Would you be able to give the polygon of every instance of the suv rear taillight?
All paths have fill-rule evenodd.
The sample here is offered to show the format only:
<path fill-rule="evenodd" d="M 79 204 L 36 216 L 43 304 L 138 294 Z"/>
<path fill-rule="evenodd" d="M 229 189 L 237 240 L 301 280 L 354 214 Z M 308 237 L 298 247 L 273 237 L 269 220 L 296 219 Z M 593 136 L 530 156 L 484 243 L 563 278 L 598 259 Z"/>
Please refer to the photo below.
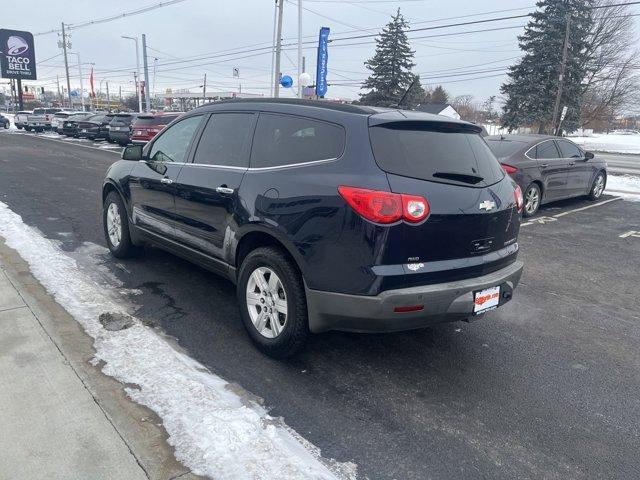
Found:
<path fill-rule="evenodd" d="M 514 192 L 514 196 L 518 212 L 522 211 L 524 204 L 523 195 L 520 186 L 516 186 Z"/>
<path fill-rule="evenodd" d="M 501 165 L 504 171 L 508 174 L 512 174 L 516 173 L 518 169 L 517 168 L 507 164 L 501 164 Z"/>
<path fill-rule="evenodd" d="M 403 220 L 410 223 L 418 223 L 425 219 L 429 214 L 430 209 L 428 201 L 422 197 L 413 195 L 398 194 L 384 191 L 379 191 L 347 186 L 339 186 L 338 191 L 345 201 L 360 215 L 366 219 L 379 224 L 391 224 Z"/>

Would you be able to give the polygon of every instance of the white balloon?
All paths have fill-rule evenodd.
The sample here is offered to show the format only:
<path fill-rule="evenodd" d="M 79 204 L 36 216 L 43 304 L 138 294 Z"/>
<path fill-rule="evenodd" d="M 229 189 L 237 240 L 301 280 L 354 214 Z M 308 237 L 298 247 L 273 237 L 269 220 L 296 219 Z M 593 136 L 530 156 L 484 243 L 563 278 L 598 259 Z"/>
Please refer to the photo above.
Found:
<path fill-rule="evenodd" d="M 300 84 L 302 87 L 306 87 L 310 85 L 312 80 L 310 74 L 305 72 L 300 75 L 299 80 Z"/>

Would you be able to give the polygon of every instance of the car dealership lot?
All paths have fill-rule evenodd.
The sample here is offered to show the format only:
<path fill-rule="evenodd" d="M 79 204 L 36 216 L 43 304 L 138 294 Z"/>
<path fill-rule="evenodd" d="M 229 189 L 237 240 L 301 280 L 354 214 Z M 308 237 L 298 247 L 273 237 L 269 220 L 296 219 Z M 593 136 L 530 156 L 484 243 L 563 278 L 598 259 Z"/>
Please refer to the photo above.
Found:
<path fill-rule="evenodd" d="M 146 260 L 116 261 L 106 254 L 102 237 L 99 198 L 102 179 L 108 166 L 118 158 L 119 148 L 107 144 L 58 138 L 48 134 L 0 135 L 0 200 L 48 237 L 59 241 L 61 250 L 95 272 L 95 280 L 136 306 L 136 316 L 172 336 L 195 358 L 215 372 L 249 390 L 328 457 L 356 463 L 360 472 L 372 478 L 629 478 L 638 476 L 640 439 L 640 313 L 637 300 L 640 295 L 640 237 L 631 232 L 640 232 L 640 204 L 605 196 L 597 203 L 577 199 L 545 206 L 522 226 L 519 243 L 526 270 L 512 302 L 482 321 L 438 326 L 425 330 L 387 335 L 325 334 L 314 337 L 305 353 L 284 362 L 272 361 L 254 350 L 242 329 L 232 285 L 213 275 L 156 249 L 145 252 Z"/>

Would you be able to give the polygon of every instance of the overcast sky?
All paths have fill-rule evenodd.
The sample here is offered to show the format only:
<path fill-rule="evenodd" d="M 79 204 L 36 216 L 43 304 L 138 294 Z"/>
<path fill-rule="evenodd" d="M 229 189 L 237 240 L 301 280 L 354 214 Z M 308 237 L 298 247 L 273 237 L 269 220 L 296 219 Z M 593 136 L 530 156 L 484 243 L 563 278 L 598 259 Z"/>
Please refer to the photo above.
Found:
<path fill-rule="evenodd" d="M 93 63 L 96 91 L 108 80 L 111 92 L 134 92 L 132 71 L 136 68 L 134 43 L 120 37 L 147 35 L 151 83 L 154 87 L 152 65 L 156 57 L 155 92 L 163 92 L 167 88 L 201 91 L 202 77 L 207 73 L 207 91 L 236 89 L 241 82 L 243 91 L 268 94 L 271 57 L 270 50 L 246 51 L 270 45 L 272 40 L 274 0 L 185 0 L 179 3 L 127 18 L 71 30 L 72 51 L 80 54 L 83 65 L 84 87 L 88 89 L 89 63 Z M 453 95 L 471 94 L 477 102 L 499 93 L 499 87 L 504 78 L 502 68 L 514 62 L 520 54 L 516 39 L 527 19 L 512 19 L 498 22 L 424 31 L 411 33 L 410 37 L 431 37 L 412 40 L 416 63 L 415 72 L 421 75 L 424 84 L 434 85 L 441 84 Z M 414 29 L 494 17 L 524 14 L 534 9 L 535 0 L 367 0 L 303 0 L 303 33 L 307 41 L 316 40 L 320 26 L 331 27 L 331 38 L 377 33 L 398 7 Z M 160 1 L 102 0 L 37 0 L 29 2 L 29 8 L 3 8 L 0 28 L 25 30 L 37 33 L 59 28 L 62 21 L 73 24 L 130 11 Z M 356 99 L 360 89 L 354 83 L 363 81 L 367 75 L 363 62 L 374 54 L 375 43 L 371 37 L 329 44 L 329 83 L 348 83 L 350 86 L 329 86 L 327 97 Z M 58 48 L 56 33 L 35 36 L 39 84 L 46 84 L 47 89 L 56 90 L 56 74 L 64 84 L 63 59 Z M 297 40 L 297 0 L 285 3 L 283 36 L 287 44 Z M 297 57 L 296 46 L 286 48 L 281 71 L 295 78 Z M 305 45 L 307 71 L 315 74 L 316 45 Z M 73 89 L 79 86 L 76 55 L 70 58 Z M 498 30 L 459 35 L 452 33 L 490 28 Z M 240 68 L 240 82 L 231 75 L 233 67 Z M 232 50 L 245 52 L 221 57 L 212 57 Z M 183 60 L 205 56 L 211 57 L 189 62 Z M 485 12 L 493 12 L 483 16 L 469 16 Z M 293 88 L 286 93 L 292 97 Z"/>

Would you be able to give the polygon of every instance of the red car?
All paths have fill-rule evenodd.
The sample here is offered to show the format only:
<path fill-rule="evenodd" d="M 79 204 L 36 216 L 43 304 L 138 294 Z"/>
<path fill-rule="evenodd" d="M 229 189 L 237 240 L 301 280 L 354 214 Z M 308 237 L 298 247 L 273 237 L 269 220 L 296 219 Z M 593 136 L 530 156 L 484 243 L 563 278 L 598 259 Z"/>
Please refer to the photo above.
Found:
<path fill-rule="evenodd" d="M 132 125 L 132 132 L 131 141 L 135 144 L 144 144 L 152 139 L 170 123 L 178 117 L 182 113 L 168 113 L 164 114 L 157 114 L 139 115 Z"/>

